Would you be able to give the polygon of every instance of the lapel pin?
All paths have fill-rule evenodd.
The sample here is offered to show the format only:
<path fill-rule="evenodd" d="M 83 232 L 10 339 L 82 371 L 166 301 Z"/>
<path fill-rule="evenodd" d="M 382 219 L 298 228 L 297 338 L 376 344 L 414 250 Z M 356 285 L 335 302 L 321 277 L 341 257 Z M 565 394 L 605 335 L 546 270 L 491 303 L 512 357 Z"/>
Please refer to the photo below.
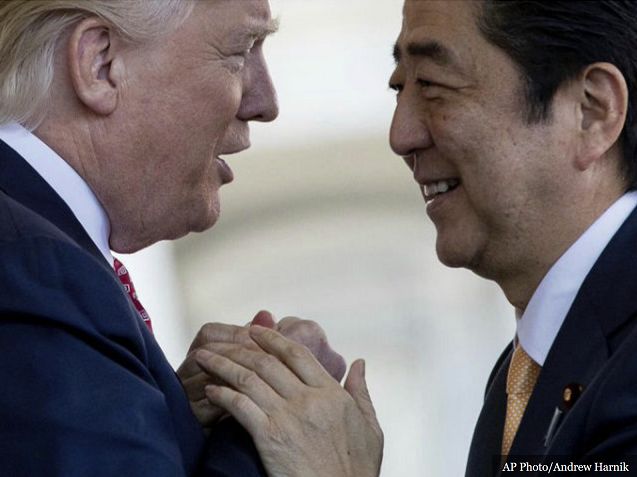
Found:
<path fill-rule="evenodd" d="M 572 408 L 582 393 L 584 388 L 581 384 L 575 383 L 571 383 L 564 387 L 562 394 L 562 401 L 560 405 L 556 406 L 544 439 L 544 446 L 547 447 L 549 446 L 557 429 L 564 414 Z"/>
<path fill-rule="evenodd" d="M 581 384 L 573 383 L 566 386 L 563 391 L 562 396 L 562 406 L 565 411 L 567 411 L 571 409 L 582 393 L 584 388 Z"/>

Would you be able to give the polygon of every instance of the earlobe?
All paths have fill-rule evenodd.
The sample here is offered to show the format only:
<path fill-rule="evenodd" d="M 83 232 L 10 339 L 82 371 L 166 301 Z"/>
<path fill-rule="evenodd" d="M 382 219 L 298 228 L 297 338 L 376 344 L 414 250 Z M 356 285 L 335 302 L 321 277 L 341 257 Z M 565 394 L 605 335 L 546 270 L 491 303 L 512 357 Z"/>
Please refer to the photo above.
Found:
<path fill-rule="evenodd" d="M 68 54 L 69 72 L 74 90 L 79 100 L 89 109 L 99 115 L 108 115 L 112 113 L 117 105 L 117 83 L 113 68 L 113 57 L 112 32 L 109 26 L 97 18 L 89 18 L 82 21 L 75 26 L 68 40 Z"/>
<path fill-rule="evenodd" d="M 581 152 L 578 156 L 578 166 L 581 170 L 585 170 L 602 157 L 618 142 L 625 123 L 628 101 L 628 92 L 626 82 L 623 75 L 618 68 L 609 63 L 594 63 L 587 67 L 580 78 L 583 86 L 581 105 Z"/>

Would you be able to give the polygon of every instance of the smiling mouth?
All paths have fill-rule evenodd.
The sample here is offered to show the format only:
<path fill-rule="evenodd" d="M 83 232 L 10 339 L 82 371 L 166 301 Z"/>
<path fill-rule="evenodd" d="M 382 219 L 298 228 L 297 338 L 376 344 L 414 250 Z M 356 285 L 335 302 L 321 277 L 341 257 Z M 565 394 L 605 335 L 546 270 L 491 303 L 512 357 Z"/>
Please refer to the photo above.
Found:
<path fill-rule="evenodd" d="M 456 178 L 451 178 L 427 183 L 422 186 L 423 194 L 426 202 L 430 202 L 437 197 L 445 194 L 452 191 L 460 185 L 460 180 Z"/>

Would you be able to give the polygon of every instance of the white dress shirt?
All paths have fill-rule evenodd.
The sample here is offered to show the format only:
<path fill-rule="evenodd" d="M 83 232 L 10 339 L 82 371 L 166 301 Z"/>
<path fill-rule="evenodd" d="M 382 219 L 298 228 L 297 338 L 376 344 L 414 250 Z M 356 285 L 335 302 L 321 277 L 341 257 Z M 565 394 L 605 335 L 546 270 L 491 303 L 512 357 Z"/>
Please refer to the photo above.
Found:
<path fill-rule="evenodd" d="M 626 219 L 637 205 L 637 191 L 632 191 L 625 194 L 614 203 L 600 216 L 556 262 L 542 280 L 521 316 L 516 321 L 516 333 L 518 342 L 535 362 L 542 366 L 572 304 L 584 280 L 604 249 Z"/>
<path fill-rule="evenodd" d="M 67 205 L 110 265 L 113 266 L 113 258 L 109 247 L 110 225 L 106 212 L 88 185 L 76 171 L 63 159 L 36 136 L 20 125 L 15 123 L 0 127 L 0 138 L 26 160 L 55 191 Z"/>

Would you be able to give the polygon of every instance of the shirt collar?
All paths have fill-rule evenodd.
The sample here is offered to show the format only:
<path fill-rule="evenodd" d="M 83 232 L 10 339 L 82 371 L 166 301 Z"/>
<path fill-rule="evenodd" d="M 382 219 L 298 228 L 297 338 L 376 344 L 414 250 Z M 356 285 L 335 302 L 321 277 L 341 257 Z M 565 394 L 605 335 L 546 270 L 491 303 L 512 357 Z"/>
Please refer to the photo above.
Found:
<path fill-rule="evenodd" d="M 516 309 L 517 340 L 531 358 L 537 363 L 542 366 L 565 318 L 583 282 L 604 249 L 620 227 L 637 205 L 637 191 L 632 191 L 625 194 L 609 207 L 571 246 L 557 261 L 545 276 L 536 290 L 523 313 Z"/>
<path fill-rule="evenodd" d="M 33 167 L 38 173 L 54 190 L 68 206 L 94 243 L 111 266 L 114 260 L 109 248 L 110 223 L 106 213 L 97 198 L 88 185 L 82 178 L 70 165 L 48 146 L 37 137 L 19 124 L 14 123 L 0 127 L 0 139 L 13 149 Z"/>

